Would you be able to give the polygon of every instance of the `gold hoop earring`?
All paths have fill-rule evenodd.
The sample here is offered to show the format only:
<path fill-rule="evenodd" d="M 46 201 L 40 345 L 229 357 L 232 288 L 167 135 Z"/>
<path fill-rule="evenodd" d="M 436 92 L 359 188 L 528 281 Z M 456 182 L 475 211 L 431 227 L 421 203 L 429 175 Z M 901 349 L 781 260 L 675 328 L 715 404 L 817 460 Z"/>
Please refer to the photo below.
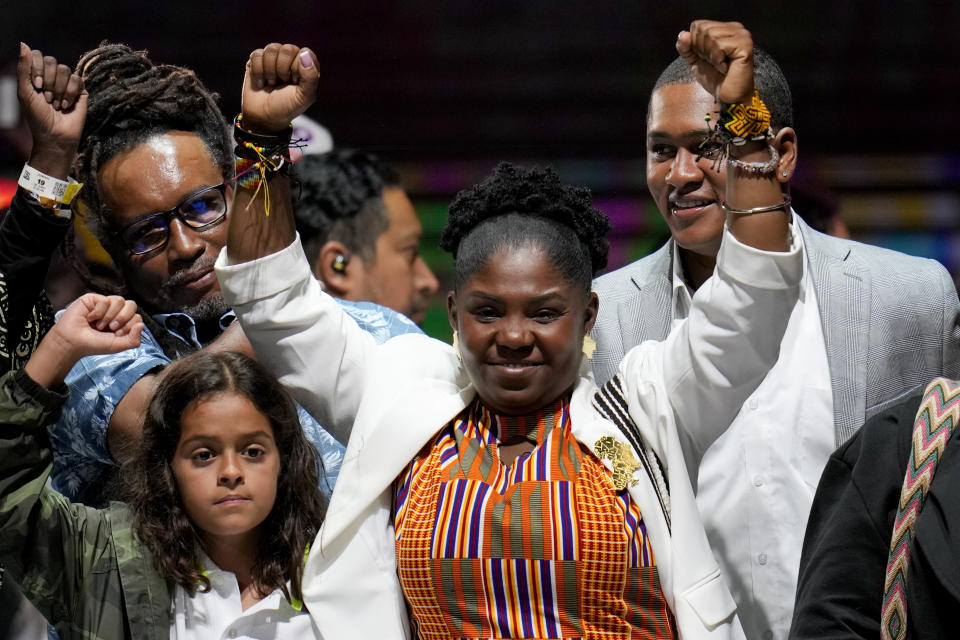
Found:
<path fill-rule="evenodd" d="M 582 350 L 584 355 L 588 360 L 592 360 L 597 347 L 595 340 L 589 334 L 585 334 L 583 339 Z"/>

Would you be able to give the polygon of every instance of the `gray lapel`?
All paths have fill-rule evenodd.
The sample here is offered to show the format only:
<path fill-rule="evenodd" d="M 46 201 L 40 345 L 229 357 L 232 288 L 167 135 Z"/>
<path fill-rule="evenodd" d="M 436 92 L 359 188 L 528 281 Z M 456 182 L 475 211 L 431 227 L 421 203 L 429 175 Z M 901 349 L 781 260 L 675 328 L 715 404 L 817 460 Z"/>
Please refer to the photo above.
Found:
<path fill-rule="evenodd" d="M 672 278 L 672 267 L 673 245 L 672 240 L 652 255 L 647 263 L 648 269 L 631 275 L 631 279 L 636 287 L 635 294 L 623 300 L 619 303 L 617 312 L 624 352 L 646 340 L 662 340 L 669 334 L 672 317 Z"/>
<path fill-rule="evenodd" d="M 866 358 L 869 339 L 869 321 L 871 309 L 871 273 L 853 254 L 851 244 L 838 242 L 813 230 L 798 218 L 806 249 L 821 317 L 826 351 L 832 383 L 836 440 L 838 446 L 844 443 L 864 423 L 866 396 Z"/>

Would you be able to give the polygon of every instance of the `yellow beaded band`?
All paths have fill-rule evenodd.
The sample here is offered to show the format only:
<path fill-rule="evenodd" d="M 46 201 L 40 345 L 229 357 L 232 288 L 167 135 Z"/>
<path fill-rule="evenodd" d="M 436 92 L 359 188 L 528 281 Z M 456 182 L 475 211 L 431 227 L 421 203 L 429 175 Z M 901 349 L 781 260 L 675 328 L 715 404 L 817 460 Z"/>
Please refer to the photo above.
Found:
<path fill-rule="evenodd" d="M 710 123 L 712 119 L 710 113 L 706 114 L 705 119 L 710 135 L 701 142 L 698 149 L 698 159 L 704 157 L 713 158 L 713 169 L 719 171 L 725 160 L 729 160 L 729 144 L 740 146 L 749 141 L 762 141 L 772 139 L 771 116 L 769 109 L 755 90 L 749 103 L 738 103 L 719 106 L 719 121 L 711 127 Z M 770 173 L 771 166 L 775 169 L 776 159 L 771 163 L 754 163 L 738 162 L 734 165 L 748 172 L 764 175 Z"/>
<path fill-rule="evenodd" d="M 720 110 L 720 123 L 723 127 L 732 137 L 731 142 L 738 145 L 742 144 L 747 140 L 761 140 L 767 138 L 770 134 L 771 114 L 756 89 L 749 103 L 738 103 L 728 105 Z"/>

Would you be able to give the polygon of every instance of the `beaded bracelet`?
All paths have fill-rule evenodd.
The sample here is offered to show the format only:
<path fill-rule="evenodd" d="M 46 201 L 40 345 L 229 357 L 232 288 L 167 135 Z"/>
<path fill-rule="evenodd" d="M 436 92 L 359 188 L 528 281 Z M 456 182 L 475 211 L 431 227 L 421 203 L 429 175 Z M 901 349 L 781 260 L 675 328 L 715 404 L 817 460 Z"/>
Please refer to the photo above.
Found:
<path fill-rule="evenodd" d="M 234 162 L 235 175 L 234 180 L 238 187 L 248 189 L 255 189 L 259 188 L 261 177 L 259 171 L 259 163 L 252 159 L 235 157 Z"/>
<path fill-rule="evenodd" d="M 259 161 L 248 158 L 235 157 L 235 175 L 234 180 L 239 187 L 254 191 L 252 199 L 256 198 L 262 188 L 264 196 L 264 209 L 266 217 L 270 215 L 271 201 L 269 186 L 267 182 L 267 173 L 279 173 L 287 164 L 284 157 L 275 158 L 261 157 Z"/>
<path fill-rule="evenodd" d="M 738 103 L 719 106 L 719 121 L 711 127 L 710 123 L 712 119 L 709 113 L 704 116 L 710 133 L 699 146 L 698 160 L 703 157 L 713 157 L 713 168 L 718 171 L 729 154 L 729 144 L 740 146 L 749 141 L 762 141 L 773 137 L 771 126 L 771 114 L 756 89 L 749 103 Z"/>
<path fill-rule="evenodd" d="M 239 187 L 253 191 L 251 203 L 262 189 L 264 196 L 264 209 L 266 217 L 270 215 L 271 202 L 269 186 L 267 182 L 267 173 L 277 173 L 286 166 L 285 152 L 290 142 L 290 134 L 283 136 L 262 136 L 245 131 L 239 126 L 242 116 L 238 115 L 235 121 L 235 138 L 238 144 L 235 148 L 234 179 Z M 261 142 L 273 143 L 269 148 L 264 144 L 258 144 L 252 140 L 242 139 L 246 136 L 256 137 Z"/>
<path fill-rule="evenodd" d="M 730 142 L 738 146 L 742 145 L 748 140 L 763 140 L 771 136 L 771 113 L 755 89 L 749 103 L 735 103 L 720 107 L 720 127 L 730 135 Z"/>
<path fill-rule="evenodd" d="M 728 165 L 750 174 L 754 175 L 763 176 L 773 175 L 776 171 L 779 160 L 779 155 L 775 147 L 771 144 L 767 145 L 771 155 L 769 160 L 762 162 L 743 161 L 728 156 L 727 161 Z"/>
<path fill-rule="evenodd" d="M 254 191 L 253 198 L 263 189 L 265 215 L 269 217 L 271 200 L 267 178 L 267 173 L 283 172 L 292 160 L 288 152 L 290 147 L 300 148 L 302 140 L 292 141 L 293 126 L 291 122 L 285 131 L 279 134 L 258 134 L 242 129 L 243 114 L 238 114 L 234 121 L 234 138 L 237 143 L 234 150 L 235 158 L 234 167 L 235 181 L 239 187 Z"/>
<path fill-rule="evenodd" d="M 269 157 L 282 155 L 290 145 L 292 136 L 293 126 L 291 122 L 283 133 L 275 134 L 258 134 L 243 129 L 241 125 L 243 118 L 242 114 L 238 114 L 234 121 L 234 138 L 236 142 L 235 155 L 246 158 L 257 159 L 264 156 Z"/>

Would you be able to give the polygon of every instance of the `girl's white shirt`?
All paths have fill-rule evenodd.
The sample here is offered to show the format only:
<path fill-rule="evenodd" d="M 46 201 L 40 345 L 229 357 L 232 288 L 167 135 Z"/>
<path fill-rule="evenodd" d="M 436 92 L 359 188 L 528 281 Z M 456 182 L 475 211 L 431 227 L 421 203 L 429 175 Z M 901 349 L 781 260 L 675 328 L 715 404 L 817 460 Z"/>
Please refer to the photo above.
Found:
<path fill-rule="evenodd" d="M 235 574 L 221 569 L 205 554 L 201 560 L 212 585 L 208 592 L 199 591 L 191 598 L 182 586 L 176 585 L 172 602 L 170 640 L 216 640 L 249 639 L 254 640 L 321 639 L 322 635 L 313 623 L 309 612 L 295 610 L 279 588 L 244 611 L 242 606 L 240 589 Z"/>

